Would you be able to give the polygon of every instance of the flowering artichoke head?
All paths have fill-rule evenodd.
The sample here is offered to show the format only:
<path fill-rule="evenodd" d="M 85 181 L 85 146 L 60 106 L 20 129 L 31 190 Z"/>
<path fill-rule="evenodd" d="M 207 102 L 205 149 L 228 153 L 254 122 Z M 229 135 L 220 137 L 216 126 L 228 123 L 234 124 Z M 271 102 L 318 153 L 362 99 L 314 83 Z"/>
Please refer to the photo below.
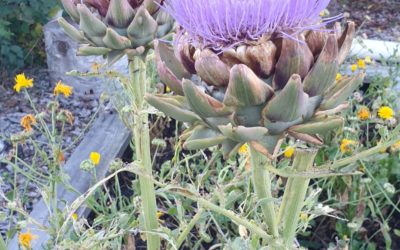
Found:
<path fill-rule="evenodd" d="M 142 55 L 149 48 L 152 41 L 156 38 L 161 38 L 170 32 L 173 26 L 173 19 L 165 12 L 160 9 L 163 0 L 61 0 L 65 10 L 79 26 L 78 28 L 70 24 L 63 18 L 59 18 L 59 23 L 66 33 L 72 38 L 81 44 L 77 55 L 89 56 L 90 55 L 102 55 L 106 57 L 110 63 L 114 62 L 122 56 L 126 54 L 130 56 Z"/>
<path fill-rule="evenodd" d="M 156 43 L 156 54 L 157 66 L 161 81 L 170 87 L 174 94 L 152 95 L 145 96 L 149 103 L 169 116 L 189 124 L 189 128 L 182 136 L 185 148 L 193 150 L 222 144 L 225 156 L 233 155 L 242 144 L 248 143 L 261 152 L 271 157 L 278 147 L 280 140 L 288 136 L 317 145 L 323 145 L 325 136 L 343 126 L 343 119 L 338 113 L 346 106 L 345 101 L 362 82 L 363 73 L 357 75 L 336 79 L 339 67 L 349 52 L 355 31 L 355 23 L 349 22 L 343 32 L 339 24 L 329 30 L 325 27 L 326 21 L 320 19 L 319 13 L 327 6 L 329 1 L 313 1 L 290 0 L 279 1 L 257 0 L 250 1 L 236 0 L 207 1 L 183 0 L 166 0 L 166 10 L 176 18 L 182 29 L 173 45 L 160 41 Z"/>

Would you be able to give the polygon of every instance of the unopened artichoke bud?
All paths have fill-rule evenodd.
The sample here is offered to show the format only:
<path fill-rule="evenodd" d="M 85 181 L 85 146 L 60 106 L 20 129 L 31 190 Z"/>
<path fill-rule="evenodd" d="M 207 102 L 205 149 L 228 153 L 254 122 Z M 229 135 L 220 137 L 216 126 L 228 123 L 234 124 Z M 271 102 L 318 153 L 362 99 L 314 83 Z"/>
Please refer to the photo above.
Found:
<path fill-rule="evenodd" d="M 317 1 L 286 0 L 282 2 L 263 0 L 243 1 L 239 0 L 227 1 L 166 0 L 164 4 L 166 11 L 176 19 L 182 30 L 177 37 L 173 47 L 166 43 L 159 41 L 155 43 L 157 67 L 161 81 L 171 89 L 175 95 L 147 95 L 146 98 L 149 103 L 167 115 L 191 125 L 180 139 L 185 140 L 184 147 L 192 150 L 221 145 L 226 157 L 235 153 L 242 144 L 247 143 L 257 150 L 271 157 L 282 138 L 288 135 L 296 139 L 322 146 L 325 137 L 332 131 L 341 129 L 344 122 L 339 112 L 348 105 L 344 103 L 363 81 L 364 73 L 335 80 L 340 66 L 350 49 L 355 31 L 355 24 L 350 21 L 342 33 L 339 25 L 332 31 L 324 27 L 327 21 L 321 20 L 319 13 L 328 6 L 329 0 Z M 257 8 L 265 11 L 254 13 Z"/>
<path fill-rule="evenodd" d="M 173 27 L 173 21 L 170 15 L 169 15 L 162 10 L 162 0 L 61 0 L 65 10 L 78 25 L 78 27 L 68 23 L 65 19 L 59 18 L 59 24 L 69 36 L 80 44 L 77 54 L 81 56 L 102 55 L 108 59 L 110 65 L 126 54 L 128 57 L 135 56 L 139 56 L 146 52 L 154 39 L 163 37 L 169 33 Z"/>
<path fill-rule="evenodd" d="M 81 170 L 89 172 L 96 168 L 95 163 L 94 165 L 93 161 L 89 160 L 85 160 L 81 162 L 80 167 Z"/>

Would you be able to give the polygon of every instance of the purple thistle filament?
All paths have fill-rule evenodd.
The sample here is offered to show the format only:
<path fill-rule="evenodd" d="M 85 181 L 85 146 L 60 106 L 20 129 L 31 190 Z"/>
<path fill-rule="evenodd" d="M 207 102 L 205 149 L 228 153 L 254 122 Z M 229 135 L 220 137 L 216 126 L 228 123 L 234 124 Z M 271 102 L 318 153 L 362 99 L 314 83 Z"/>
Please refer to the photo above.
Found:
<path fill-rule="evenodd" d="M 171 14 L 189 36 L 192 43 L 197 46 L 219 49 L 228 47 L 248 41 L 254 41 L 259 39 L 265 35 L 267 36 L 277 34 L 288 36 L 307 30 L 314 29 L 318 29 L 322 24 L 319 16 L 320 12 L 326 8 L 331 0 L 166 0 L 165 10 Z"/>

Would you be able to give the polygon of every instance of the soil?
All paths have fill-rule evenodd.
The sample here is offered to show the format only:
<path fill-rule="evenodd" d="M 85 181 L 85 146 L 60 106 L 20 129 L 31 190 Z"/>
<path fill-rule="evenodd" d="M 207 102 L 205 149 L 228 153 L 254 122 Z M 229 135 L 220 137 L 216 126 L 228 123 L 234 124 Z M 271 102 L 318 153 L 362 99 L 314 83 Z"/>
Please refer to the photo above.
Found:
<path fill-rule="evenodd" d="M 400 0 L 358 0 L 354 1 L 346 0 L 333 0 L 328 8 L 330 11 L 330 15 L 333 16 L 340 14 L 345 14 L 345 20 L 351 20 L 356 22 L 358 29 L 358 35 L 370 39 L 386 40 L 389 41 L 400 42 Z"/>

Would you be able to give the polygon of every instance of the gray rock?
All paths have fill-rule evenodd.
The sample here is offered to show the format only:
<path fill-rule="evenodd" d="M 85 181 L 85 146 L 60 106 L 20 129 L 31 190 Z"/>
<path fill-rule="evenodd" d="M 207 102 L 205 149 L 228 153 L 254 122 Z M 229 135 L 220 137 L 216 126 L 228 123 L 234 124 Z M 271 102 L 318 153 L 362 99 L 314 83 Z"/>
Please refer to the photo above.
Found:
<path fill-rule="evenodd" d="M 7 130 L 7 128 L 11 125 L 9 121 L 6 120 L 6 118 L 2 117 L 0 119 L 0 133 L 2 133 Z"/>
<path fill-rule="evenodd" d="M 54 84 L 60 80 L 74 87 L 74 93 L 79 94 L 93 92 L 97 96 L 106 89 L 104 81 L 97 78 L 79 77 L 67 76 L 66 73 L 76 69 L 80 72 L 87 72 L 91 71 L 93 63 L 105 64 L 106 62 L 101 56 L 79 57 L 75 55 L 78 47 L 78 44 L 66 35 L 55 19 L 44 26 L 45 47 L 47 55 L 47 63 L 51 82 Z M 128 74 L 127 60 L 126 56 L 110 67 L 111 70 L 115 70 L 124 74 Z"/>

